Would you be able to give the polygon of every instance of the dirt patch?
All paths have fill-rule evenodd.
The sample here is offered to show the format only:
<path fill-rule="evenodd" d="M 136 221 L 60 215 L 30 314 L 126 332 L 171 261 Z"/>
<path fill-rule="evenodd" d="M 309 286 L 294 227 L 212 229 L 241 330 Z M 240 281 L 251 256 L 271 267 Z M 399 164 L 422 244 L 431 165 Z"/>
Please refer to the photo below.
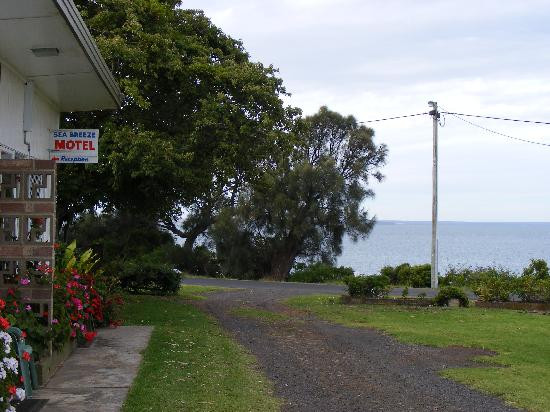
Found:
<path fill-rule="evenodd" d="M 276 394 L 285 400 L 284 411 L 517 411 L 500 400 L 441 377 L 438 372 L 447 368 L 460 367 L 480 367 L 488 365 L 474 361 L 473 358 L 494 353 L 478 349 L 458 347 L 437 348 L 404 344 L 387 335 L 371 329 L 353 329 L 319 320 L 309 314 L 290 309 L 281 304 L 280 300 L 296 294 L 290 291 L 262 288 L 228 294 L 218 293 L 209 295 L 207 300 L 193 303 L 215 316 L 224 328 L 228 331 L 257 358 L 260 366 L 275 385 Z M 287 321 L 273 323 L 260 320 L 233 316 L 230 310 L 243 305 L 269 311 L 280 312 L 292 317 Z"/>

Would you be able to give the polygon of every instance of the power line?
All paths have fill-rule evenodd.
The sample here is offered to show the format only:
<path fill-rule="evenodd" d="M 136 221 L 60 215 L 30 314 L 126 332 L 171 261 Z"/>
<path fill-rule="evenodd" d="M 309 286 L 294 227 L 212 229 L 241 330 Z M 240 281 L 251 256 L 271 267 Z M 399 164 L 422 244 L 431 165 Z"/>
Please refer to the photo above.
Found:
<path fill-rule="evenodd" d="M 406 118 L 418 116 L 425 115 L 429 114 L 429 112 L 422 112 L 424 113 L 420 113 L 405 115 L 391 117 L 378 119 L 372 120 L 363 121 L 357 122 L 360 124 L 371 123 L 399 119 Z"/>
<path fill-rule="evenodd" d="M 541 121 L 537 121 L 518 119 L 506 118 L 502 117 L 490 116 L 481 115 L 469 114 L 454 112 L 441 111 L 440 113 L 448 114 L 452 115 L 470 117 L 489 119 L 515 122 L 526 123 L 539 124 L 546 125 L 550 125 L 550 122 Z"/>
<path fill-rule="evenodd" d="M 461 117 L 462 116 L 489 119 L 494 120 L 509 121 L 522 123 L 526 123 L 546 125 L 550 125 L 550 122 L 525 120 L 521 119 L 516 119 L 493 116 L 488 116 L 471 114 L 467 114 L 456 112 L 447 111 L 447 110 L 440 106 L 443 111 L 439 111 L 440 114 L 448 114 L 470 125 L 481 129 L 487 132 L 511 139 L 522 142 L 532 144 L 543 146 L 550 147 L 550 144 L 525 139 L 505 134 L 485 127 L 472 122 Z M 357 122 L 363 124 L 394 120 L 419 116 L 430 115 L 430 111 L 421 113 L 410 114 L 377 119 Z"/>
<path fill-rule="evenodd" d="M 451 112 L 446 112 L 440 112 L 449 114 L 466 123 L 473 126 L 481 129 L 488 132 L 501 136 L 526 143 L 544 146 L 550 147 L 550 144 L 539 142 L 533 141 L 512 136 L 493 130 L 477 124 L 467 120 L 459 116 L 459 114 Z"/>

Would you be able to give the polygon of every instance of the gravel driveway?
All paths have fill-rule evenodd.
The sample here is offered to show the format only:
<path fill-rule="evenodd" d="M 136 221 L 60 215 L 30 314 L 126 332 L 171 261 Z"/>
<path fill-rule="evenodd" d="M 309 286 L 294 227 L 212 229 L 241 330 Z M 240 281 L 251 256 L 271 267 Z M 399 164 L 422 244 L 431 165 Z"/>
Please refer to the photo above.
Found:
<path fill-rule="evenodd" d="M 515 411 L 500 400 L 480 393 L 465 386 L 440 377 L 438 371 L 450 367 L 482 367 L 471 360 L 475 356 L 489 353 L 487 351 L 463 348 L 433 348 L 422 346 L 403 344 L 377 331 L 368 329 L 353 329 L 321 321 L 310 315 L 290 309 L 281 304 L 279 300 L 296 295 L 343 292 L 343 287 L 331 285 L 283 284 L 270 282 L 253 282 L 213 279 L 186 279 L 184 283 L 210 286 L 237 287 L 243 290 L 210 294 L 206 300 L 196 303 L 204 310 L 215 316 L 223 327 L 228 331 L 257 358 L 259 365 L 274 383 L 276 394 L 285 401 L 283 411 Z M 243 306 L 264 309 L 290 315 L 288 320 L 269 322 L 236 316 L 230 310 Z"/>

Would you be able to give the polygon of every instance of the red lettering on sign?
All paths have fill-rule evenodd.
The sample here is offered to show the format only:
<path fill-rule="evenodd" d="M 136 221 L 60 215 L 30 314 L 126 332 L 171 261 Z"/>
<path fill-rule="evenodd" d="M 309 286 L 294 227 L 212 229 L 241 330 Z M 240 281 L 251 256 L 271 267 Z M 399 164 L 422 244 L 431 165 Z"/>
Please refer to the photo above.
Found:
<path fill-rule="evenodd" d="M 54 150 L 65 151 L 69 151 L 73 150 L 80 151 L 96 151 L 93 140 L 54 140 Z"/>

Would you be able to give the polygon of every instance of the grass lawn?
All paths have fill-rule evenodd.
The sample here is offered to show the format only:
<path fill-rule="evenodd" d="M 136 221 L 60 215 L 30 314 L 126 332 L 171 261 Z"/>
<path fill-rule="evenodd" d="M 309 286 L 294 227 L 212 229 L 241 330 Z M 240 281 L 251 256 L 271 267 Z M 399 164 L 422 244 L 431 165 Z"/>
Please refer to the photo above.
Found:
<path fill-rule="evenodd" d="M 123 408 L 124 412 L 149 411 L 279 411 L 281 402 L 273 396 L 270 382 L 256 368 L 254 359 L 237 344 L 225 335 L 214 320 L 187 303 L 184 297 L 127 296 L 124 312 L 125 323 L 129 325 L 153 325 L 155 328 L 136 379 L 133 384 Z M 190 289 L 184 287 L 182 293 L 188 297 L 206 290 Z"/>
<path fill-rule="evenodd" d="M 242 306 L 244 307 L 239 307 L 232 310 L 231 314 L 241 317 L 257 319 L 268 322 L 278 322 L 288 320 L 290 316 L 283 314 L 255 308 Z"/>
<path fill-rule="evenodd" d="M 534 411 L 550 411 L 550 316 L 505 310 L 473 308 L 406 308 L 397 306 L 355 305 L 346 305 L 340 304 L 337 297 L 323 296 L 307 296 L 288 299 L 289 306 L 315 313 L 320 318 L 352 327 L 373 327 L 383 330 L 404 342 L 442 347 L 456 345 L 460 346 L 484 348 L 498 352 L 495 357 L 484 357 L 489 361 L 506 367 L 466 368 L 446 369 L 442 375 L 464 383 L 486 392 L 500 396 L 510 404 Z"/>
<path fill-rule="evenodd" d="M 240 289 L 232 288 L 215 287 L 209 286 L 189 285 L 185 285 L 180 288 L 178 295 L 185 299 L 192 300 L 201 300 L 206 298 L 204 294 L 216 292 L 227 291 L 235 291 Z"/>

